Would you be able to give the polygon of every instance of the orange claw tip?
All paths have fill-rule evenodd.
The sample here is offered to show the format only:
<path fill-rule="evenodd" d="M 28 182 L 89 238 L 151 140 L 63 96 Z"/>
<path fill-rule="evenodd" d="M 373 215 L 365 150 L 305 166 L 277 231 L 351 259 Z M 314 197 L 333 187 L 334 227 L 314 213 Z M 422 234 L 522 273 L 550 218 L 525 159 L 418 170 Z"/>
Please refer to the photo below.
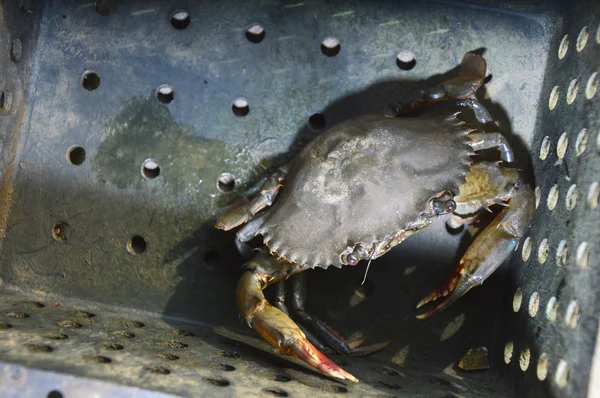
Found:
<path fill-rule="evenodd" d="M 302 338 L 295 341 L 290 347 L 290 354 L 302 360 L 311 366 L 332 377 L 333 377 L 354 382 L 358 382 L 358 379 L 351 374 L 347 372 L 332 361 L 323 354 L 306 339 Z"/>

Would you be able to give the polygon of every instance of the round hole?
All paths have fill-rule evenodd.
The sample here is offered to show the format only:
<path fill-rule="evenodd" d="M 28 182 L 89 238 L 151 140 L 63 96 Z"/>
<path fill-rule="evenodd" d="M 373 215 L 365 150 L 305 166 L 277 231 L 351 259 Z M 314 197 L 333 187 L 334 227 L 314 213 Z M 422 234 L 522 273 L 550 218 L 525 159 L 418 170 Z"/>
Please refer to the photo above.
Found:
<path fill-rule="evenodd" d="M 203 378 L 203 381 L 209 384 L 220 387 L 226 387 L 230 385 L 230 383 L 228 380 L 224 379 L 207 378 Z"/>
<path fill-rule="evenodd" d="M 590 250 L 587 242 L 583 242 L 578 246 L 576 254 L 576 262 L 577 266 L 581 269 L 587 267 L 589 255 Z"/>
<path fill-rule="evenodd" d="M 540 381 L 544 381 L 546 379 L 548 370 L 548 365 L 549 359 L 547 355 L 548 354 L 542 353 L 539 359 L 538 360 L 536 374 L 537 372 L 537 376 Z"/>
<path fill-rule="evenodd" d="M 569 39 L 567 34 L 565 34 L 562 39 L 560 43 L 558 51 L 558 55 L 559 59 L 563 59 L 565 56 L 568 50 L 569 44 Z"/>
<path fill-rule="evenodd" d="M 590 186 L 589 191 L 588 189 L 587 200 L 588 204 L 591 209 L 596 209 L 598 206 L 600 195 L 600 184 L 597 182 L 593 182 Z"/>
<path fill-rule="evenodd" d="M 114 9 L 114 4 L 115 0 L 96 0 L 95 3 L 95 9 L 97 13 L 103 16 L 108 16 Z"/>
<path fill-rule="evenodd" d="M 396 61 L 398 67 L 403 70 L 410 70 L 414 68 L 416 64 L 416 56 L 414 52 L 410 50 L 402 50 L 397 54 Z"/>
<path fill-rule="evenodd" d="M 335 38 L 327 38 L 322 42 L 321 47 L 321 51 L 327 56 L 331 57 L 335 56 L 340 52 L 341 46 L 339 40 Z"/>
<path fill-rule="evenodd" d="M 573 79 L 570 83 L 568 87 L 566 100 L 569 105 L 573 103 L 575 100 L 578 92 L 579 84 L 578 80 L 577 79 Z"/>
<path fill-rule="evenodd" d="M 228 193 L 233 191 L 235 186 L 235 179 L 233 175 L 229 173 L 222 173 L 219 177 L 217 181 L 217 186 L 218 190 L 224 193 Z"/>
<path fill-rule="evenodd" d="M 95 90 L 99 87 L 100 83 L 100 77 L 96 72 L 92 71 L 87 71 L 82 74 L 81 81 L 82 85 L 85 89 L 90 91 Z"/>
<path fill-rule="evenodd" d="M 149 367 L 145 367 L 145 370 L 149 372 L 155 374 L 164 375 L 168 375 L 172 372 L 170 370 L 162 366 L 147 366 Z"/>
<path fill-rule="evenodd" d="M 594 72 L 587 81 L 585 94 L 587 99 L 592 99 L 595 95 L 597 91 L 600 81 L 600 76 L 598 72 Z"/>
<path fill-rule="evenodd" d="M 263 388 L 263 390 L 262 391 L 270 395 L 280 397 L 288 397 L 289 395 L 286 391 L 278 388 L 272 387 L 266 387 L 268 388 Z"/>
<path fill-rule="evenodd" d="M 326 120 L 324 116 L 322 114 L 316 113 L 312 115 L 311 115 L 309 119 L 309 126 L 315 130 L 319 130 L 324 128 L 326 124 Z"/>
<path fill-rule="evenodd" d="M 156 89 L 155 94 L 156 99 L 161 103 L 165 104 L 169 104 L 173 101 L 175 96 L 175 92 L 173 88 L 169 85 L 163 84 Z"/>
<path fill-rule="evenodd" d="M 514 312 L 518 312 L 520 309 L 522 303 L 523 295 L 522 290 L 519 288 L 516 289 L 513 299 L 513 310 Z"/>
<path fill-rule="evenodd" d="M 548 254 L 549 247 L 547 238 L 544 238 L 540 244 L 538 248 L 538 260 L 540 264 L 544 264 L 546 262 Z"/>
<path fill-rule="evenodd" d="M 143 177 L 150 180 L 153 179 L 157 178 L 160 174 L 161 173 L 161 169 L 159 163 L 153 159 L 150 159 L 150 158 L 145 160 L 142 164 L 141 168 L 141 172 Z"/>
<path fill-rule="evenodd" d="M 220 363 L 215 366 L 215 367 L 220 370 L 230 372 L 230 371 L 234 371 L 237 369 L 233 366 L 228 364 Z"/>
<path fill-rule="evenodd" d="M 86 158 L 86 153 L 85 149 L 79 146 L 71 146 L 67 151 L 66 157 L 68 162 L 71 164 L 76 165 L 80 165 L 84 163 Z"/>
<path fill-rule="evenodd" d="M 522 250 L 522 259 L 523 261 L 527 261 L 530 257 L 532 245 L 532 242 L 530 237 L 527 237 L 524 242 Z"/>
<path fill-rule="evenodd" d="M 530 349 L 526 346 L 521 353 L 519 357 L 519 363 L 520 369 L 525 372 L 528 368 L 530 363 L 531 355 Z"/>
<path fill-rule="evenodd" d="M 583 128 L 580 132 L 577 137 L 576 142 L 576 155 L 579 156 L 584 152 L 587 146 L 588 138 L 588 136 L 587 129 Z"/>
<path fill-rule="evenodd" d="M 84 358 L 85 361 L 88 362 L 102 364 L 107 364 L 112 362 L 112 359 L 108 357 L 100 355 L 92 355 Z"/>
<path fill-rule="evenodd" d="M 184 10 L 176 10 L 171 13 L 170 20 L 171 25 L 175 28 L 179 30 L 183 30 L 183 29 L 187 28 L 191 21 L 190 16 L 188 12 Z"/>
<path fill-rule="evenodd" d="M 568 366 L 567 362 L 561 359 L 558 364 L 555 375 L 555 381 L 557 385 L 561 388 L 563 388 L 566 386 L 568 378 Z"/>
<path fill-rule="evenodd" d="M 566 207 L 568 210 L 572 210 L 575 208 L 577 201 L 578 196 L 578 192 L 576 184 L 572 184 L 574 185 L 571 185 L 567 192 L 566 199 L 565 198 L 566 203 Z"/>
<path fill-rule="evenodd" d="M 60 241 L 65 241 L 70 237 L 71 233 L 71 229 L 69 225 L 65 222 L 58 222 L 53 226 L 52 231 L 52 235 L 55 240 Z"/>
<path fill-rule="evenodd" d="M 557 297 L 551 297 L 548 302 L 546 308 L 546 317 L 550 322 L 554 322 L 556 320 L 558 309 L 558 302 L 556 298 Z"/>
<path fill-rule="evenodd" d="M 581 30 L 578 36 L 576 46 L 577 51 L 580 52 L 583 50 L 588 40 L 589 36 L 589 30 L 587 26 L 584 26 Z"/>
<path fill-rule="evenodd" d="M 54 391 L 50 391 L 47 395 L 47 398 L 63 398 L 63 394 L 60 391 L 56 390 L 52 390 Z"/>
<path fill-rule="evenodd" d="M 115 351 L 119 351 L 124 349 L 124 346 L 120 344 L 114 343 L 101 343 L 100 346 L 100 348 L 107 350 Z"/>
<path fill-rule="evenodd" d="M 551 141 L 549 136 L 545 136 L 542 141 L 542 144 L 541 144 L 539 157 L 542 161 L 546 159 L 550 149 Z"/>
<path fill-rule="evenodd" d="M 253 43 L 259 43 L 264 39 L 265 35 L 265 30 L 263 26 L 259 24 L 256 23 L 251 25 L 247 28 L 245 35 L 248 41 L 252 42 Z"/>
<path fill-rule="evenodd" d="M 554 86 L 550 94 L 549 103 L 549 108 L 550 110 L 554 110 L 558 102 L 559 96 L 559 90 L 558 86 Z"/>
<path fill-rule="evenodd" d="M 563 159 L 565 155 L 568 145 L 568 136 L 566 132 L 563 132 L 559 138 L 557 145 L 557 155 L 559 159 Z"/>
<path fill-rule="evenodd" d="M 531 296 L 529 301 L 528 310 L 529 314 L 532 318 L 535 317 L 538 311 L 540 302 L 539 295 L 536 291 Z"/>
<path fill-rule="evenodd" d="M 556 258 L 556 262 L 559 267 L 564 266 L 566 263 L 568 248 L 566 240 L 561 240 L 557 248 Z"/>
<path fill-rule="evenodd" d="M 10 52 L 10 56 L 11 60 L 13 63 L 17 63 L 20 59 L 22 55 L 22 42 L 18 39 L 14 39 L 11 44 Z"/>
<path fill-rule="evenodd" d="M 576 301 L 571 301 L 568 305 L 565 315 L 565 324 L 574 329 L 577 325 L 579 318 L 579 309 L 578 305 Z"/>
<path fill-rule="evenodd" d="M 1 93 L 0 91 L 0 113 L 5 114 L 9 112 L 11 110 L 12 106 L 12 95 L 10 92 L 6 91 L 2 91 Z"/>
<path fill-rule="evenodd" d="M 535 208 L 537 209 L 539 206 L 539 204 L 541 196 L 541 187 L 536 187 L 534 192 L 535 194 Z"/>
<path fill-rule="evenodd" d="M 130 253 L 134 255 L 138 255 L 144 253 L 147 249 L 147 243 L 143 237 L 138 235 L 136 235 L 131 238 L 127 243 L 127 249 Z"/>
<path fill-rule="evenodd" d="M 232 110 L 235 116 L 239 117 L 243 117 L 247 115 L 248 115 L 250 109 L 249 108 L 249 104 L 247 100 L 242 98 L 235 99 L 232 105 Z"/>
<path fill-rule="evenodd" d="M 509 364 L 511 361 L 513 353 L 514 345 L 512 341 L 510 341 L 506 343 L 504 350 L 504 360 L 506 364 Z"/>
<path fill-rule="evenodd" d="M 552 186 L 549 192 L 547 200 L 547 206 L 549 210 L 554 210 L 558 201 L 558 187 L 559 186 L 556 185 Z"/>

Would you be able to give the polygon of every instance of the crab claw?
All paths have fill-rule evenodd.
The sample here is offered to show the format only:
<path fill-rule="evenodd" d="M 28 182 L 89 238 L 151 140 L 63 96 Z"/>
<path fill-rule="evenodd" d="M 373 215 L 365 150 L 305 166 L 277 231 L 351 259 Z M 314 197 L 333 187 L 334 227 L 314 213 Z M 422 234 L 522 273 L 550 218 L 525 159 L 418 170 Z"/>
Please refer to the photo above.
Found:
<path fill-rule="evenodd" d="M 269 303 L 264 296 L 262 290 L 271 282 L 275 281 L 277 277 L 269 269 L 270 262 L 275 261 L 268 253 L 259 253 L 256 258 L 247 263 L 245 271 L 239 280 L 236 298 L 238 309 L 250 327 L 256 330 L 266 341 L 286 355 L 297 357 L 314 368 L 330 376 L 358 383 L 358 379 L 341 368 L 322 353 L 308 340 L 302 331 L 289 316 Z"/>
<path fill-rule="evenodd" d="M 418 303 L 417 309 L 429 303 L 436 303 L 433 308 L 417 316 L 418 319 L 425 319 L 449 306 L 465 294 L 472 288 L 480 285 L 517 249 L 519 241 L 529 226 L 535 209 L 533 191 L 529 184 L 520 184 L 508 206 L 499 213 L 489 226 L 481 232 L 468 248 L 454 272 L 431 293 Z"/>

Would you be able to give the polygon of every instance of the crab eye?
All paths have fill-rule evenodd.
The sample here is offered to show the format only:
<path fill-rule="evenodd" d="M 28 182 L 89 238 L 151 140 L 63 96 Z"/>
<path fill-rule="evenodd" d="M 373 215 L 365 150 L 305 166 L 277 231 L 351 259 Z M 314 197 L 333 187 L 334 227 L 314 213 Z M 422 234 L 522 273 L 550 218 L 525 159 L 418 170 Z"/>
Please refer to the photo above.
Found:
<path fill-rule="evenodd" d="M 455 210 L 457 206 L 455 201 L 451 199 L 445 202 L 445 210 L 447 213 L 451 213 Z"/>
<path fill-rule="evenodd" d="M 359 260 L 359 258 L 353 253 L 351 253 L 346 256 L 346 263 L 351 266 L 355 266 L 358 264 Z"/>

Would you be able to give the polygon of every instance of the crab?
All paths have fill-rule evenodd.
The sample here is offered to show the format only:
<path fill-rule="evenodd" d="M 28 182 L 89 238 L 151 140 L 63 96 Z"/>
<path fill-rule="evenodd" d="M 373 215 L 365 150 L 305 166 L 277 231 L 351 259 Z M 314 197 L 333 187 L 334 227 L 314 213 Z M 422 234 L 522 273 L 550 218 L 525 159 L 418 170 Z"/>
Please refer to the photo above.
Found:
<path fill-rule="evenodd" d="M 485 58 L 468 52 L 463 58 L 457 76 L 429 90 L 422 90 L 414 100 L 383 115 L 362 115 L 333 126 L 308 144 L 289 166 L 280 168 L 267 179 L 261 190 L 252 200 L 246 199 L 225 211 L 217 220 L 216 227 L 227 231 L 246 224 L 236 232 L 238 247 L 248 254 L 247 243 L 260 235 L 264 244 L 245 265 L 237 288 L 236 301 L 241 317 L 269 343 L 285 354 L 296 357 L 329 376 L 357 382 L 356 378 L 325 356 L 329 351 L 347 355 L 366 355 L 384 348 L 389 342 L 362 346 L 363 340 L 350 343 L 329 326 L 305 310 L 304 271 L 318 267 L 356 266 L 359 262 L 377 259 L 413 234 L 430 225 L 435 217 L 451 213 L 450 228 L 472 223 L 482 210 L 501 209 L 488 226 L 483 229 L 466 250 L 455 270 L 430 294 L 419 303 L 417 308 L 427 305 L 434 307 L 416 317 L 426 318 L 447 307 L 474 287 L 482 284 L 514 251 L 530 224 L 534 208 L 533 192 L 527 174 L 511 166 L 514 160 L 512 149 L 500 132 L 485 132 L 482 126 L 495 126 L 489 112 L 476 100 L 475 93 L 483 85 L 487 68 Z M 459 112 L 418 115 L 418 111 L 433 102 L 441 102 L 472 111 L 477 122 L 469 124 L 459 119 Z M 500 161 L 475 161 L 473 155 L 483 149 L 498 149 Z M 291 306 L 300 323 L 293 322 L 285 300 L 288 277 L 292 290 Z M 264 297 L 263 290 L 270 284 L 277 284 L 274 306 Z"/>

